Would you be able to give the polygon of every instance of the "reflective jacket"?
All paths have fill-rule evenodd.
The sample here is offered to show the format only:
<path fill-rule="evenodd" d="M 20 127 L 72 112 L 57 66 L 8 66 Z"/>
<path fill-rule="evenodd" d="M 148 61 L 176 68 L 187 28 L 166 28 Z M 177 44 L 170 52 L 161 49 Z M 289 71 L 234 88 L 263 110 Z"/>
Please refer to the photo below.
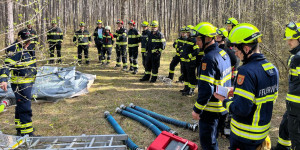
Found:
<path fill-rule="evenodd" d="M 127 34 L 128 36 L 128 47 L 136 47 L 140 46 L 138 44 L 140 41 L 140 37 L 141 37 L 137 29 L 135 28 L 131 29 L 130 29 Z"/>
<path fill-rule="evenodd" d="M 154 35 L 152 30 L 151 33 L 150 33 L 148 38 L 147 47 L 146 49 L 148 53 L 151 53 L 160 52 L 165 49 L 166 43 L 166 41 L 163 34 L 161 32 L 157 31 L 156 32 Z"/>
<path fill-rule="evenodd" d="M 33 45 L 37 44 L 38 43 L 38 39 L 37 32 L 33 29 L 26 29 L 28 28 L 21 30 L 18 34 L 19 37 L 23 32 L 23 34 L 28 32 L 32 35 L 30 36 L 34 39 L 32 39 L 30 44 Z"/>
<path fill-rule="evenodd" d="M 248 59 L 239 69 L 234 91 L 234 97 L 231 99 L 225 99 L 223 102 L 223 106 L 232 114 L 231 125 L 231 137 L 243 143 L 251 144 L 255 145 L 263 142 L 267 136 L 269 132 L 272 115 L 273 105 L 278 95 L 279 75 L 277 68 L 274 65 L 267 61 L 263 54 L 253 53 Z"/>
<path fill-rule="evenodd" d="M 148 37 L 151 32 L 148 28 L 147 30 L 142 31 L 141 40 L 141 52 L 146 52 L 146 48 L 148 39 Z"/>
<path fill-rule="evenodd" d="M 224 87 L 231 87 L 231 68 L 230 59 L 227 53 L 223 50 L 219 48 L 217 43 L 211 45 L 204 50 L 205 55 L 203 56 L 200 68 L 200 75 L 198 83 L 198 97 L 193 109 L 196 113 L 200 114 L 200 119 L 214 119 L 219 118 L 219 115 L 228 113 L 222 105 L 222 102 L 215 98 L 213 94 L 216 90 L 216 85 L 220 85 Z"/>
<path fill-rule="evenodd" d="M 99 38 L 98 29 L 100 28 L 96 27 L 93 34 L 94 41 L 95 43 L 102 42 L 103 36 L 102 39 L 100 36 Z M 105 32 L 105 28 L 101 27 L 100 29 L 102 29 L 102 36 Z"/>
<path fill-rule="evenodd" d="M 88 31 L 87 30 L 81 31 L 83 30 L 79 30 L 77 31 L 76 31 L 73 38 L 73 42 L 78 45 L 89 45 L 87 44 L 91 43 L 91 37 Z"/>
<path fill-rule="evenodd" d="M 180 58 L 182 62 L 187 62 L 196 61 L 196 57 L 198 54 L 200 50 L 197 44 L 196 43 L 196 39 L 194 38 L 188 38 L 184 43 L 183 47 L 182 48 L 181 47 L 182 51 L 180 55 Z"/>
<path fill-rule="evenodd" d="M 113 34 L 109 32 L 110 33 L 105 32 L 104 34 L 103 32 L 103 37 L 102 41 L 103 43 L 103 47 L 109 48 L 110 46 L 111 48 L 114 43 L 113 38 L 114 40 L 114 38 Z"/>
<path fill-rule="evenodd" d="M 10 75 L 10 82 L 14 84 L 34 83 L 33 82 L 35 81 L 35 77 L 37 73 L 36 66 L 36 59 L 29 54 L 29 51 L 24 50 L 20 44 L 18 44 L 10 47 L 7 51 L 8 52 L 7 56 L 5 60 L 5 64 L 0 70 L 0 82 L 8 82 L 8 78 Z"/>
<path fill-rule="evenodd" d="M 288 103 L 288 108 L 290 107 L 292 108 L 288 109 L 289 114 L 297 116 L 300 116 L 300 45 L 290 51 L 292 55 L 289 57 L 288 61 L 288 65 L 290 69 L 289 72 L 289 87 L 286 99 Z"/>
<path fill-rule="evenodd" d="M 237 75 L 237 69 L 239 65 L 240 61 L 238 61 L 238 59 L 236 55 L 235 54 L 234 50 L 231 49 L 233 48 L 229 48 L 224 45 L 226 44 L 220 44 L 219 47 L 224 50 L 226 51 L 226 52 L 229 56 L 231 61 L 231 65 L 232 69 L 233 77 Z"/>
<path fill-rule="evenodd" d="M 114 33 L 114 37 L 116 38 L 116 45 L 127 45 L 127 30 L 123 27 L 121 28 Z"/>
<path fill-rule="evenodd" d="M 47 41 L 50 42 L 56 42 L 54 43 L 58 42 L 62 42 L 63 40 L 63 34 L 62 30 L 58 27 L 54 27 L 56 28 L 51 28 L 49 32 L 47 34 Z"/>
<path fill-rule="evenodd" d="M 176 55 L 179 56 L 180 56 L 180 55 L 182 52 L 182 48 L 185 42 L 185 39 L 181 37 L 180 37 L 177 39 L 176 40 L 173 44 L 173 48 L 174 47 L 176 51 Z"/>

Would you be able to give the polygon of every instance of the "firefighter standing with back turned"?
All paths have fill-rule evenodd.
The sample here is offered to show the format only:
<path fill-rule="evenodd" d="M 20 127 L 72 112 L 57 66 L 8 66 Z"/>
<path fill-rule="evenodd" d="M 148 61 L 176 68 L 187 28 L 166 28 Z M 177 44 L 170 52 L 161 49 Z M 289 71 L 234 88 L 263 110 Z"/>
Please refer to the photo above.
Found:
<path fill-rule="evenodd" d="M 112 47 L 114 43 L 114 42 L 113 38 L 114 40 L 113 34 L 109 31 L 111 31 L 111 27 L 110 26 L 106 26 L 105 29 L 104 33 L 103 34 L 103 40 L 102 44 L 103 42 L 102 56 L 102 60 L 105 61 L 105 56 L 107 53 L 107 60 L 106 65 L 109 65 L 110 63 L 112 51 Z"/>
<path fill-rule="evenodd" d="M 22 30 L 18 33 L 18 36 L 21 36 L 22 34 L 23 33 L 28 32 L 30 33 L 32 38 L 30 44 L 27 49 L 29 52 L 29 53 L 32 57 L 36 57 L 35 54 L 36 44 L 38 44 L 38 38 L 37 33 L 32 27 L 32 23 L 31 21 L 27 21 L 26 24 L 27 28 Z"/>
<path fill-rule="evenodd" d="M 230 59 L 228 55 L 224 50 L 220 49 L 214 39 L 216 35 L 216 27 L 211 24 L 207 22 L 202 22 L 195 26 L 192 32 L 192 36 L 196 37 L 197 44 L 199 48 L 204 50 L 204 54 L 205 53 L 201 62 L 201 66 L 200 75 L 198 83 L 198 97 L 193 109 L 192 115 L 194 120 L 199 120 L 199 129 L 200 143 L 203 150 L 218 150 L 218 141 L 217 143 L 218 132 L 217 128 L 220 115 L 227 113 L 226 109 L 222 106 L 222 102 L 215 98 L 213 95 L 216 89 L 216 86 L 219 85 L 226 87 L 231 87 L 231 70 Z"/>
<path fill-rule="evenodd" d="M 138 70 L 138 49 L 141 35 L 140 37 L 140 35 L 138 31 L 135 27 L 135 22 L 132 20 L 128 22 L 129 26 L 128 37 L 128 42 L 129 54 L 130 66 L 129 71 L 133 71 L 132 74 L 137 74 Z"/>
<path fill-rule="evenodd" d="M 33 57 L 31 55 L 27 48 L 30 45 L 31 33 L 27 31 L 19 33 L 21 40 L 14 43 L 15 44 L 7 49 L 7 56 L 5 60 L 5 64 L 0 70 L 0 81 L 2 90 L 7 91 L 8 78 L 10 77 L 11 87 L 15 95 L 16 100 L 15 117 L 15 123 L 17 132 L 17 136 L 23 136 L 25 135 L 34 136 L 33 132 L 34 132 L 32 125 L 32 111 L 31 106 L 32 92 L 32 88 L 35 81 L 37 71 L 36 68 L 36 59 Z M 21 42 L 18 45 L 17 42 Z"/>
<path fill-rule="evenodd" d="M 149 81 L 150 77 L 151 77 L 150 83 L 155 83 L 157 79 L 159 66 L 160 66 L 160 59 L 162 51 L 164 50 L 166 45 L 166 41 L 163 35 L 159 30 L 158 32 L 158 21 L 152 21 L 151 25 L 152 29 L 151 33 L 149 35 L 147 45 L 146 51 L 147 49 L 146 65 L 145 74 L 142 79 L 140 79 L 141 82 L 145 81 Z"/>
<path fill-rule="evenodd" d="M 51 64 L 54 63 L 54 51 L 56 47 L 57 53 L 57 59 L 58 57 L 57 63 L 61 63 L 62 62 L 61 57 L 61 45 L 63 41 L 63 33 L 61 29 L 57 26 L 57 22 L 56 20 L 52 20 L 51 22 L 52 26 L 50 30 L 47 34 L 47 40 L 49 44 L 50 50 L 50 59 L 49 63 Z"/>
<path fill-rule="evenodd" d="M 272 148 L 272 150 L 300 150 L 300 23 L 291 22 L 286 25 L 286 29 L 284 35 L 284 40 L 287 40 L 287 43 L 292 50 L 290 50 L 291 55 L 288 60 L 289 72 L 289 84 L 288 93 L 286 99 L 286 106 L 287 110 L 283 116 L 280 126 L 279 131 L 278 143 L 277 143 L 276 147 Z"/>
<path fill-rule="evenodd" d="M 91 44 L 91 37 L 88 31 L 89 30 L 85 30 L 85 24 L 86 23 L 82 22 L 78 25 L 80 26 L 80 30 L 76 31 L 74 35 L 73 40 L 74 43 L 78 48 L 77 52 L 78 56 L 78 63 L 81 64 L 82 62 L 82 52 L 84 52 L 84 53 L 86 64 L 89 64 L 89 55 L 88 57 L 90 42 Z"/>
<path fill-rule="evenodd" d="M 241 149 L 242 150 L 255 150 L 259 147 L 263 146 L 263 143 L 270 142 L 268 135 L 270 129 L 273 107 L 275 101 L 278 95 L 279 75 L 277 68 L 272 63 L 268 62 L 264 55 L 260 53 L 259 46 L 262 34 L 260 32 L 256 27 L 248 23 L 241 23 L 232 29 L 228 37 L 229 40 L 236 51 L 235 54 L 243 61 L 243 65 L 239 69 L 234 91 L 234 95 L 232 99 L 226 99 L 222 96 L 215 93 L 214 96 L 223 102 L 223 106 L 232 114 L 231 124 L 230 145 L 231 150 Z"/>

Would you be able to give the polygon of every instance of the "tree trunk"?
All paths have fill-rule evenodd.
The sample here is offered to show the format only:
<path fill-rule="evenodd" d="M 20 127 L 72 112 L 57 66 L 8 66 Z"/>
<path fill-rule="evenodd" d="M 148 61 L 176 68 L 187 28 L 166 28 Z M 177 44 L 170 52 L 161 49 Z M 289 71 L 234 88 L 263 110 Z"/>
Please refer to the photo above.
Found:
<path fill-rule="evenodd" d="M 5 45 L 6 47 L 10 45 L 14 42 L 14 26 L 13 22 L 14 24 L 13 17 L 13 1 L 11 0 L 7 0 L 6 3 L 6 14 L 7 18 L 6 20 L 8 29 L 7 27 L 7 33 L 5 37 Z"/>

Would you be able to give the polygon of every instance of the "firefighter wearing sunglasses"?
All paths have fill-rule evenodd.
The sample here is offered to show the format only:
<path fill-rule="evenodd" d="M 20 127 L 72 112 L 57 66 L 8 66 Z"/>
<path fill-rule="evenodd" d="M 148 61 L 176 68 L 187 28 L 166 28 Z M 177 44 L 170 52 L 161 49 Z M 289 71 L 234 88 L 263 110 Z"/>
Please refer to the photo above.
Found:
<path fill-rule="evenodd" d="M 272 148 L 274 150 L 289 150 L 291 149 L 296 150 L 300 150 L 300 93 L 300 23 L 290 22 L 286 27 L 284 35 L 284 39 L 287 43 L 291 50 L 290 51 L 291 55 L 288 60 L 289 72 L 289 85 L 288 92 L 286 98 L 286 106 L 287 110 L 284 115 L 280 125 L 278 141 L 276 147 Z"/>

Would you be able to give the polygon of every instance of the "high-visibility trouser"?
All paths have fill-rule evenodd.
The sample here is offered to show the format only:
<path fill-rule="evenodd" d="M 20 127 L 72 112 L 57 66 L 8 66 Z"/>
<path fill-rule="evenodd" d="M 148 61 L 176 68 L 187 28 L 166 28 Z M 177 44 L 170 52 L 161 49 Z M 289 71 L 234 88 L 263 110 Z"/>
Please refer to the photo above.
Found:
<path fill-rule="evenodd" d="M 175 68 L 181 61 L 180 60 L 180 56 L 176 55 L 175 55 L 172 60 L 170 64 L 169 73 L 170 80 L 171 79 L 173 79 L 175 70 Z M 182 73 L 183 68 L 181 65 L 181 75 Z"/>
<path fill-rule="evenodd" d="M 49 42 L 50 52 L 50 58 L 53 58 L 54 56 L 54 52 L 56 47 L 57 55 L 57 56 L 60 60 L 61 56 L 61 42 Z"/>
<path fill-rule="evenodd" d="M 129 54 L 130 66 L 134 68 L 135 69 L 139 68 L 138 67 L 138 47 L 130 47 L 128 48 L 129 50 Z"/>
<path fill-rule="evenodd" d="M 195 89 L 195 88 L 197 84 L 196 73 L 195 75 L 196 67 L 196 61 L 191 61 L 189 62 L 183 62 L 183 71 L 184 81 L 185 83 L 189 83 L 189 88 L 191 88 Z"/>
<path fill-rule="evenodd" d="M 32 125 L 32 119 L 31 121 L 32 115 L 31 103 L 32 95 L 31 93 L 32 89 L 33 83 L 27 83 L 23 84 L 11 84 L 12 89 L 14 92 L 16 99 L 16 105 L 17 103 L 15 110 L 15 118 L 16 130 L 22 134 L 32 134 L 33 130 Z"/>
<path fill-rule="evenodd" d="M 84 52 L 85 60 L 87 62 L 89 62 L 89 58 L 88 53 L 89 55 L 88 49 L 89 51 L 89 46 L 87 45 L 78 45 L 78 52 L 77 50 L 78 58 L 78 62 L 81 62 L 82 60 L 82 52 Z"/>
<path fill-rule="evenodd" d="M 102 58 L 102 53 L 103 45 L 99 40 L 96 40 L 95 43 L 97 48 L 98 54 L 98 58 L 100 62 Z"/>
<path fill-rule="evenodd" d="M 116 57 L 117 55 L 116 60 L 117 64 L 119 64 L 120 66 L 121 60 L 122 58 L 123 66 L 127 66 L 127 53 L 126 49 L 127 45 L 118 45 L 117 43 L 116 48 Z"/>
<path fill-rule="evenodd" d="M 160 66 L 160 61 L 161 53 L 147 53 L 146 60 L 146 65 L 145 72 L 151 72 L 152 74 L 152 76 L 157 76 L 158 74 L 158 70 Z"/>
<path fill-rule="evenodd" d="M 106 55 L 107 53 L 107 61 L 109 64 L 111 57 L 112 51 L 112 47 L 103 47 L 102 52 L 102 62 L 104 62 L 106 58 L 105 54 Z"/>
<path fill-rule="evenodd" d="M 286 108 L 287 106 L 288 122 L 288 128 L 287 126 L 289 133 L 289 137 L 291 141 L 291 149 L 294 150 L 300 150 L 300 105 L 299 101 L 297 101 L 293 101 L 291 100 L 291 96 L 292 96 L 294 100 L 296 100 L 296 98 L 299 100 L 300 100 L 300 96 L 299 96 L 288 94 L 287 97 L 287 103 Z"/>
<path fill-rule="evenodd" d="M 285 112 L 282 118 L 282 120 L 280 124 L 279 131 L 279 135 L 276 147 L 275 146 L 275 150 L 290 150 L 291 145 L 291 141 L 289 137 L 288 124 L 288 116 L 287 112 Z"/>

